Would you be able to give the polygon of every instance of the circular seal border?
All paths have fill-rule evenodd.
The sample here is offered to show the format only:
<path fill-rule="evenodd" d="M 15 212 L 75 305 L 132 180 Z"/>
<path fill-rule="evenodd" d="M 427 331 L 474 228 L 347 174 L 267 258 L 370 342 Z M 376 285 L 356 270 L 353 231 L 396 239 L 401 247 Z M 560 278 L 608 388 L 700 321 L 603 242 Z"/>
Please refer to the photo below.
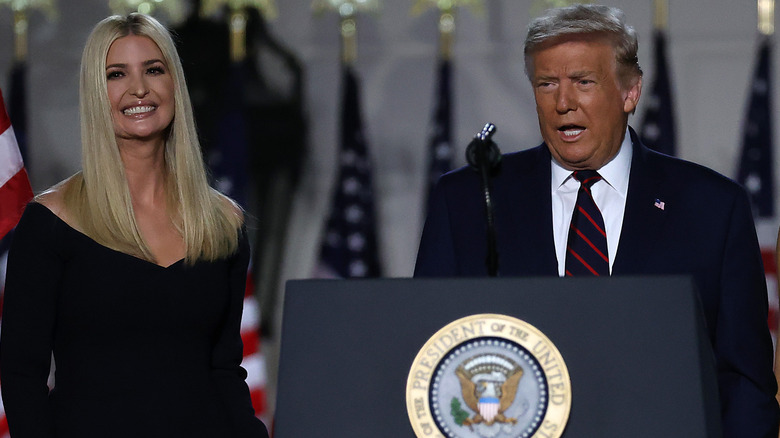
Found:
<path fill-rule="evenodd" d="M 440 390 L 440 385 L 445 379 L 445 369 L 452 371 L 452 362 L 460 362 L 476 350 L 495 349 L 501 349 L 505 353 L 509 353 L 504 357 L 510 360 L 519 359 L 523 364 L 523 372 L 526 376 L 526 382 L 530 380 L 536 381 L 535 385 L 539 399 L 537 404 L 534 408 L 535 414 L 531 423 L 517 433 L 510 436 L 514 438 L 531 438 L 540 426 L 548 405 L 547 395 L 548 391 L 546 379 L 542 377 L 541 366 L 533 355 L 522 346 L 515 342 L 504 338 L 482 337 L 462 342 L 446 353 L 444 358 L 439 361 L 434 371 L 429 392 L 432 415 L 435 423 L 445 436 L 449 434 L 451 430 L 447 420 L 448 416 L 443 414 L 443 411 L 451 411 L 452 407 L 447 409 L 445 400 L 441 400 L 438 394 Z M 480 356 L 496 354 L 483 352 Z M 464 356 L 459 361 L 458 356 Z M 444 405 L 439 403 L 445 401 Z"/>
<path fill-rule="evenodd" d="M 531 324 L 510 316 L 499 314 L 475 314 L 455 320 L 439 330 L 424 344 L 413 361 L 407 380 L 406 401 L 408 416 L 415 434 L 419 438 L 448 438 L 438 429 L 431 410 L 429 393 L 434 373 L 442 359 L 464 342 L 482 338 L 502 338 L 521 346 L 531 353 L 541 366 L 548 389 L 548 405 L 540 426 L 532 437 L 561 438 L 569 417 L 571 406 L 571 383 L 568 370 L 561 354 L 555 346 L 544 334 Z"/>

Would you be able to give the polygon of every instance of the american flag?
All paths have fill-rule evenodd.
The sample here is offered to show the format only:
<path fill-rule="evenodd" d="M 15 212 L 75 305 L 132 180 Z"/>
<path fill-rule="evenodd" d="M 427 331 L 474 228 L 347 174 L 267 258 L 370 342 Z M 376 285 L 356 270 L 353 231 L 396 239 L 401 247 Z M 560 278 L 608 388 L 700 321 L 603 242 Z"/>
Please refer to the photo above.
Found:
<path fill-rule="evenodd" d="M 435 184 L 441 175 L 451 170 L 453 153 L 452 136 L 452 60 L 441 58 L 438 65 L 438 86 L 435 99 L 434 108 L 433 123 L 429 141 L 429 161 L 428 182 L 426 201 L 426 205 Z"/>
<path fill-rule="evenodd" d="M 32 191 L 14 130 L 7 112 L 0 91 L 0 238 L 4 237 L 17 223 L 26 204 L 32 197 Z"/>
<path fill-rule="evenodd" d="M 777 329 L 780 317 L 779 313 L 780 301 L 778 294 L 777 262 L 774 248 L 768 247 L 762 247 L 761 250 L 767 284 L 769 310 L 768 319 L 768 323 L 774 346 L 776 343 L 778 335 Z"/>
<path fill-rule="evenodd" d="M 221 103 L 223 111 L 220 118 L 217 122 L 216 135 L 208 159 L 215 182 L 216 188 L 238 202 L 241 206 L 246 206 L 248 182 L 247 163 L 248 157 L 246 107 L 243 100 L 244 92 L 245 74 L 243 62 L 231 62 L 224 90 L 224 99 Z"/>
<path fill-rule="evenodd" d="M 256 415 L 261 416 L 268 413 L 266 398 L 267 371 L 265 357 L 261 349 L 260 328 L 260 310 L 254 292 L 254 279 L 250 268 L 246 285 L 241 326 L 241 334 L 243 345 L 243 357 L 242 366 L 247 372 L 246 382 L 249 388 L 252 402 Z"/>
<path fill-rule="evenodd" d="M 646 101 L 648 105 L 644 114 L 640 132 L 641 141 L 650 148 L 662 153 L 673 156 L 676 154 L 676 135 L 674 113 L 674 106 L 666 50 L 666 33 L 662 30 L 656 30 L 654 36 L 654 47 L 655 73 L 650 93 Z"/>
<path fill-rule="evenodd" d="M 0 239 L 6 235 L 16 224 L 20 218 L 24 207 L 33 195 L 16 136 L 9 117 L 6 111 L 1 89 L 0 92 Z M 8 435 L 8 427 L 1 400 L 0 402 L 0 438 Z M 4 274 L 5 270 L 5 250 L 0 249 L 3 253 L 0 257 L 0 274 Z M 0 287 L 5 285 L 4 275 L 0 275 Z M 0 309 L 2 306 L 2 297 L 0 293 Z M 17 114 L 18 118 L 24 114 Z"/>
<path fill-rule="evenodd" d="M 743 125 L 743 133 L 741 157 L 738 172 L 737 181 L 744 185 L 750 196 L 755 216 L 759 218 L 773 217 L 774 213 L 773 164 L 773 142 L 771 118 L 773 115 L 770 98 L 772 92 L 770 70 L 771 58 L 771 42 L 769 36 L 764 36 L 760 43 L 757 62 L 751 82 L 751 88 L 746 118 Z"/>
<path fill-rule="evenodd" d="M 775 253 L 777 230 L 774 219 L 774 195 L 772 115 L 771 97 L 772 93 L 771 74 L 771 57 L 772 45 L 770 36 L 762 35 L 760 41 L 748 99 L 746 117 L 743 123 L 742 144 L 737 179 L 746 189 L 750 198 L 758 230 L 767 281 L 769 308 L 769 325 L 773 338 L 777 339 L 778 314 L 779 310 Z M 764 232 L 768 228 L 770 232 Z"/>
<path fill-rule="evenodd" d="M 329 278 L 347 278 L 376 277 L 380 276 L 380 266 L 378 256 L 371 165 L 360 113 L 358 82 L 351 65 L 344 64 L 343 69 L 343 95 L 341 119 L 341 148 L 338 156 L 339 168 L 333 200 L 320 251 L 320 257 L 315 276 Z"/>
<path fill-rule="evenodd" d="M 243 207 L 247 205 L 248 176 L 247 171 L 248 149 L 246 108 L 243 102 L 246 67 L 242 60 L 231 63 L 225 89 L 222 117 L 217 123 L 217 135 L 209 158 L 209 162 L 217 189 L 229 196 Z M 261 350 L 260 321 L 260 311 L 256 296 L 250 262 L 247 278 L 241 329 L 244 352 L 242 366 L 247 372 L 246 382 L 249 387 L 253 405 L 256 415 L 262 416 L 268 413 L 265 394 L 266 384 L 266 374 L 265 357 Z"/>

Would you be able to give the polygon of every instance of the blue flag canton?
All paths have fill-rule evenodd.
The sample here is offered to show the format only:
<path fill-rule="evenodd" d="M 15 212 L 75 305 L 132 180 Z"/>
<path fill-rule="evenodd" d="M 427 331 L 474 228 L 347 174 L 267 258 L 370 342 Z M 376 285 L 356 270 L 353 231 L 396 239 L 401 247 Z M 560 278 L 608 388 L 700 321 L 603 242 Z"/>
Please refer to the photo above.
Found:
<path fill-rule="evenodd" d="M 773 149 L 771 96 L 772 90 L 770 75 L 771 47 L 769 38 L 765 38 L 761 43 L 754 75 L 752 80 L 747 114 L 743 128 L 742 151 L 737 180 L 747 189 L 754 210 L 754 214 L 758 217 L 772 217 L 774 213 L 774 197 L 772 165 L 773 161 Z"/>
<path fill-rule="evenodd" d="M 217 135 L 213 147 L 208 156 L 208 163 L 212 171 L 216 189 L 235 200 L 243 207 L 247 208 L 248 172 L 247 168 L 248 152 L 247 119 L 247 109 L 244 104 L 243 97 L 245 93 L 244 86 L 246 79 L 245 65 L 241 62 L 236 62 L 231 64 L 225 88 L 225 96 L 222 104 L 222 114 L 216 125 Z"/>
<path fill-rule="evenodd" d="M 320 274 L 345 278 L 377 277 L 381 274 L 378 259 L 374 204 L 374 195 L 372 185 L 372 168 L 364 135 L 360 113 L 357 81 L 351 69 L 346 66 L 344 74 L 344 97 L 342 113 L 341 149 L 339 153 L 339 169 L 332 207 L 327 223 L 320 256 Z"/>
<path fill-rule="evenodd" d="M 450 60 L 440 60 L 438 68 L 438 84 L 433 119 L 429 142 L 429 159 L 427 199 L 430 199 L 430 195 L 439 177 L 452 169 L 453 150 L 452 141 L 452 114 L 451 77 L 452 65 Z"/>

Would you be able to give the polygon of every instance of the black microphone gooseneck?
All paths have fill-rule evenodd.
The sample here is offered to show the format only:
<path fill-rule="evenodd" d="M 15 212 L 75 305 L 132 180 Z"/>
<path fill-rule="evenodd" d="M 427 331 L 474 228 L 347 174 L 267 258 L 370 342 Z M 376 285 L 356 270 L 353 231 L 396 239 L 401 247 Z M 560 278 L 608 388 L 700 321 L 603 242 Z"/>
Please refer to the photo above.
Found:
<path fill-rule="evenodd" d="M 490 178 L 498 167 L 501 160 L 501 154 L 499 148 L 491 139 L 496 130 L 495 124 L 487 123 L 483 128 L 481 132 L 476 135 L 466 149 L 466 158 L 471 167 L 480 173 L 482 188 L 485 200 L 487 224 L 487 257 L 486 262 L 489 276 L 494 277 L 498 275 L 498 253 L 497 249 L 493 207 L 490 188 Z"/>

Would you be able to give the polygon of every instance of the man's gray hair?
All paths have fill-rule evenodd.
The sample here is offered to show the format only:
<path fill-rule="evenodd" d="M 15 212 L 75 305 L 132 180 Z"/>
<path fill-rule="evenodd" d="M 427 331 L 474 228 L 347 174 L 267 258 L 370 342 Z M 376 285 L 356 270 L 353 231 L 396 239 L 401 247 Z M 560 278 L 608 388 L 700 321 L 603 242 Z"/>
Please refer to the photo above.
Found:
<path fill-rule="evenodd" d="M 620 9 L 601 5 L 578 4 L 571 6 L 549 10 L 542 16 L 535 19 L 530 23 L 524 45 L 524 57 L 526 73 L 531 80 L 531 73 L 529 69 L 531 58 L 536 51 L 546 43 L 568 35 L 603 35 L 609 38 L 615 49 L 619 77 L 624 78 L 642 76 L 642 71 L 638 62 L 638 42 L 635 29 L 625 22 L 625 15 Z"/>

